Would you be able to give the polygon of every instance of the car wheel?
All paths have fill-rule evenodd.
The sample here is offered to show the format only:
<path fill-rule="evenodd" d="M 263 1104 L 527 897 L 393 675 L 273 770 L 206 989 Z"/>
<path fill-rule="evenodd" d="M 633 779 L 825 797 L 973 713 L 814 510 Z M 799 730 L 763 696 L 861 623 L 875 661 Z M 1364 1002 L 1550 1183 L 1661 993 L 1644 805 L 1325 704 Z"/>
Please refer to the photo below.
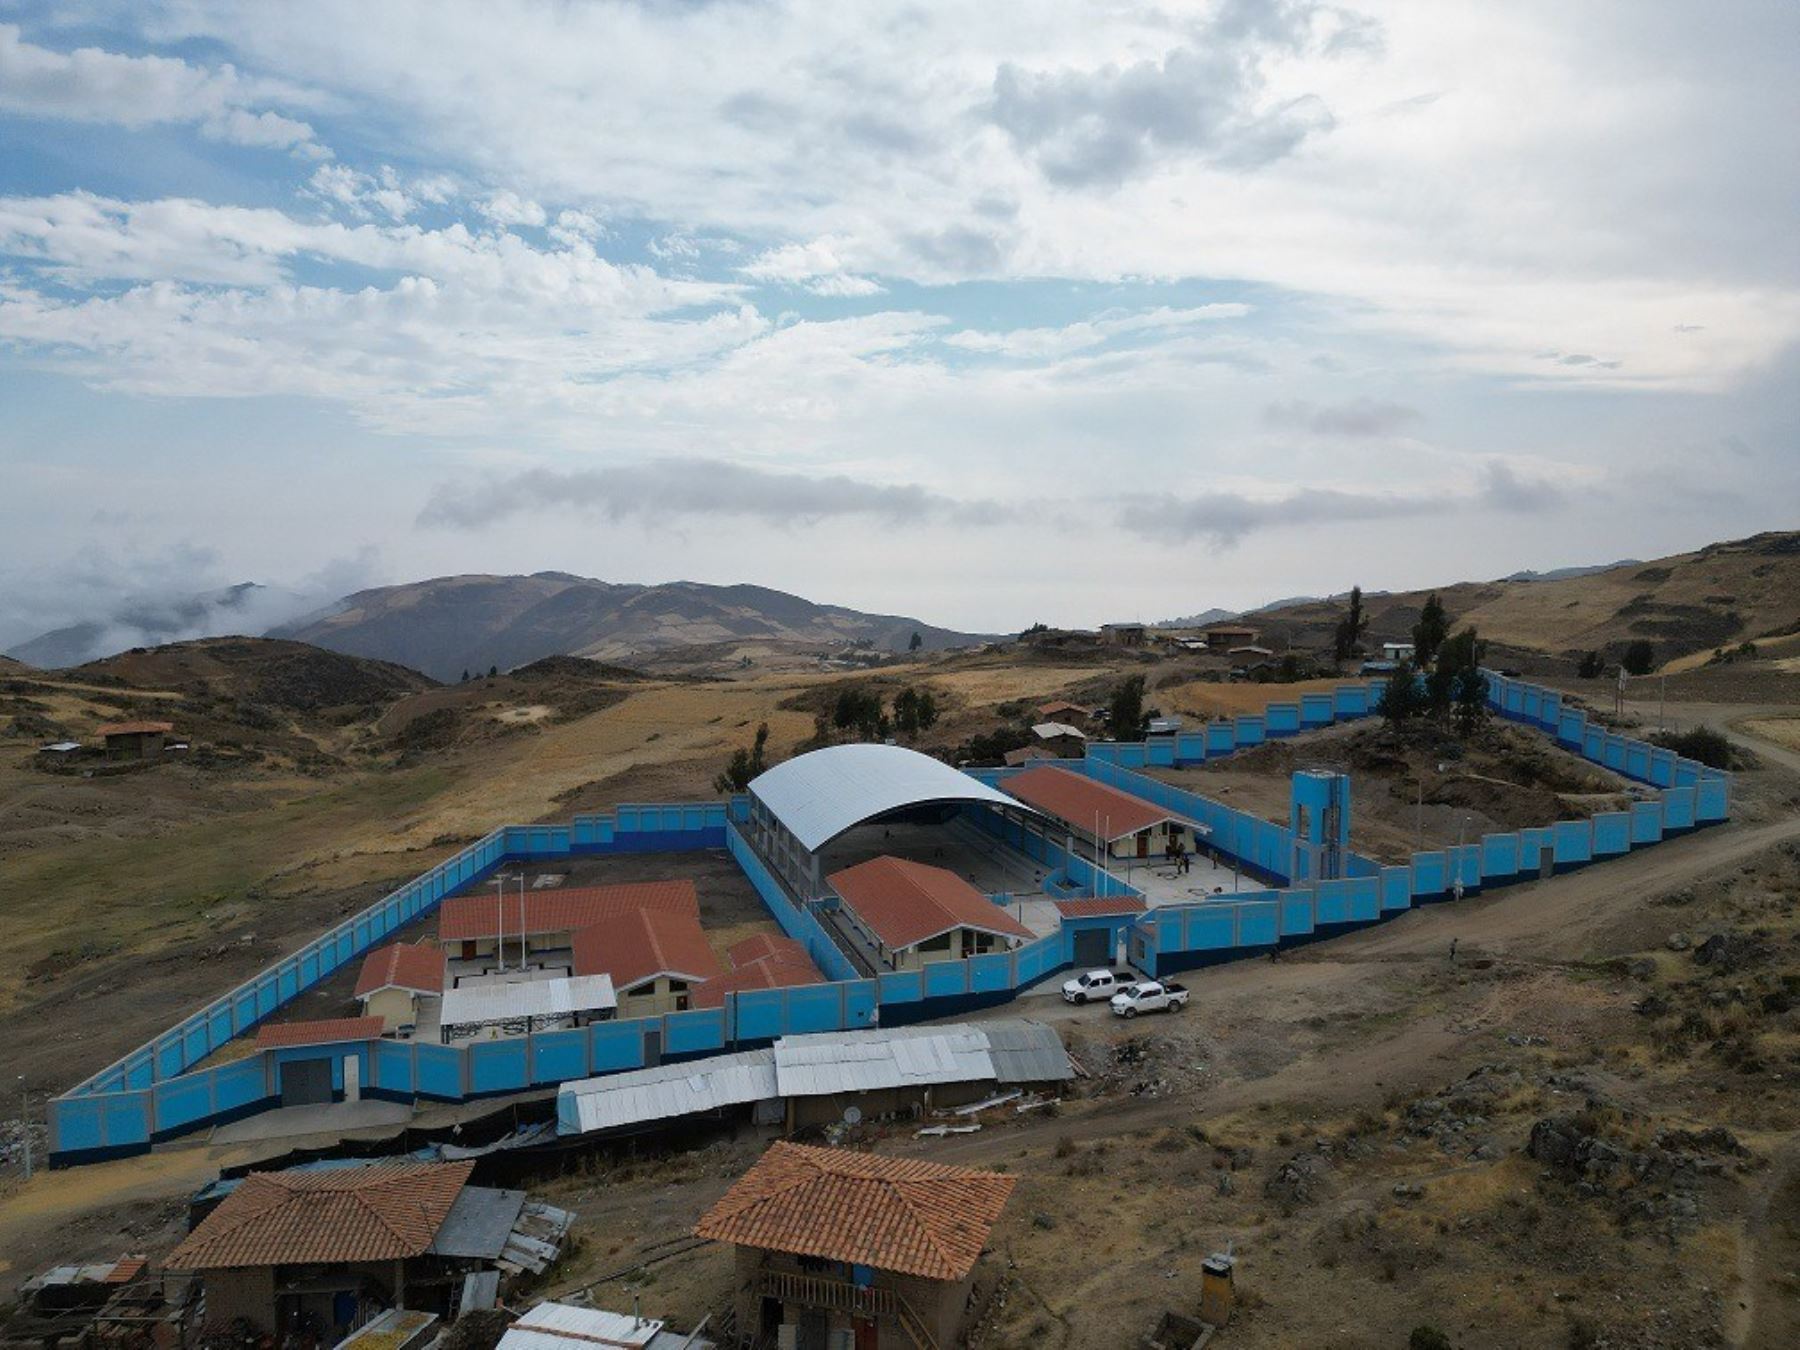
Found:
<path fill-rule="evenodd" d="M 1128 1007 L 1123 1011 L 1123 1016 L 1128 1019 L 1134 1018 L 1137 1014 L 1137 1009 Z"/>
<path fill-rule="evenodd" d="M 1074 999 L 1074 1002 L 1078 1005 L 1085 1005 L 1089 1000 L 1085 994 L 1077 994 Z"/>
<path fill-rule="evenodd" d="M 1186 1005 L 1181 1002 L 1171 1002 L 1167 1007 L 1168 1012 L 1173 1013 L 1181 1010 Z"/>

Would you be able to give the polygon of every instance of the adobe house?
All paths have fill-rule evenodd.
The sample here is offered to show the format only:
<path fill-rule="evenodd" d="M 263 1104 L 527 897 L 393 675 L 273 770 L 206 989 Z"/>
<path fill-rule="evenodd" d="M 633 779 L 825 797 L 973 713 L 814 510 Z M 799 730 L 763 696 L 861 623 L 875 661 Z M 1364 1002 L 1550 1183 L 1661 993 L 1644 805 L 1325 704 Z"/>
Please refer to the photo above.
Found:
<path fill-rule="evenodd" d="M 1227 652 L 1234 647 L 1256 643 L 1260 631 L 1251 627 L 1235 625 L 1220 625 L 1205 629 L 1202 635 L 1209 650 Z"/>
<path fill-rule="evenodd" d="M 454 1262 L 433 1254 L 433 1243 L 465 1189 L 474 1162 L 392 1163 L 332 1170 L 253 1173 L 232 1191 L 167 1258 L 166 1268 L 200 1273 L 209 1323 L 223 1326 L 239 1318 L 278 1340 L 309 1334 L 333 1344 L 375 1309 L 402 1307 L 448 1312 L 451 1287 L 460 1283 Z"/>
<path fill-rule="evenodd" d="M 757 1344 L 826 1345 L 835 1334 L 861 1350 L 886 1348 L 959 1345 L 979 1257 L 1017 1181 L 1013 1177 L 930 1162 L 778 1142 L 698 1221 L 696 1236 L 735 1245 L 735 1312 L 739 1332 Z"/>
<path fill-rule="evenodd" d="M 163 751 L 166 737 L 173 731 L 173 724 L 165 721 L 130 721 L 100 726 L 96 731 L 103 741 L 106 757 L 112 760 L 146 760 L 159 758 Z"/>
<path fill-rule="evenodd" d="M 1031 939 L 1035 935 L 1002 906 L 997 905 L 952 871 L 887 855 L 832 873 L 825 881 L 839 899 L 841 910 L 876 950 L 882 961 L 892 970 L 914 970 L 931 963 L 1005 951 Z"/>

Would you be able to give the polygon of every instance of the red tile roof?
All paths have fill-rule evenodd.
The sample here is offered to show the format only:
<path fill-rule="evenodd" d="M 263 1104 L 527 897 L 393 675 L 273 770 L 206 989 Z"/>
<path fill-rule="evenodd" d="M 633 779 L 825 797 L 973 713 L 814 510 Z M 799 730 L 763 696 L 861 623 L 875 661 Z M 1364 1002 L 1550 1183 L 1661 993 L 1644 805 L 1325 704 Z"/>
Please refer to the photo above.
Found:
<path fill-rule="evenodd" d="M 644 909 L 691 913 L 697 918 L 700 909 L 694 884 L 688 879 L 568 889 L 526 893 L 524 906 L 526 929 L 533 935 L 573 931 L 619 914 Z M 515 890 L 497 910 L 495 895 L 477 893 L 445 899 L 440 911 L 439 935 L 442 942 L 493 938 L 499 925 L 516 941 L 520 923 L 520 900 Z"/>
<path fill-rule="evenodd" d="M 319 1045 L 378 1038 L 382 1035 L 384 1023 L 380 1016 L 290 1022 L 264 1025 L 258 1029 L 255 1045 L 258 1050 L 293 1046 Z"/>
<path fill-rule="evenodd" d="M 103 725 L 97 728 L 97 734 L 102 737 L 122 735 L 166 733 L 173 731 L 173 724 L 165 721 L 128 721 Z"/>
<path fill-rule="evenodd" d="M 826 983 L 826 978 L 813 962 L 802 944 L 785 937 L 770 935 L 756 935 L 733 946 L 729 951 L 734 967 L 730 973 L 708 980 L 693 993 L 690 1004 L 695 1007 L 722 1007 L 726 994 Z"/>
<path fill-rule="evenodd" d="M 711 948 L 695 914 L 649 909 L 631 910 L 579 929 L 574 933 L 572 967 L 576 975 L 608 974 L 619 993 L 660 974 L 695 981 L 711 980 L 723 974 L 723 969 Z"/>
<path fill-rule="evenodd" d="M 1097 829 L 1111 840 L 1126 837 L 1164 821 L 1181 819 L 1166 809 L 1077 772 L 1050 766 L 1039 766 L 999 781 L 1000 790 L 1092 836 Z"/>
<path fill-rule="evenodd" d="M 944 869 L 890 856 L 882 856 L 829 875 L 828 884 L 889 949 L 899 950 L 958 927 L 970 927 L 1027 940 L 1034 935 L 1002 907 L 993 903 L 962 878 Z"/>
<path fill-rule="evenodd" d="M 1131 896 L 1079 898 L 1054 902 L 1056 907 L 1063 918 L 1084 918 L 1118 916 L 1142 913 L 1147 910 L 1147 904 L 1142 898 Z"/>
<path fill-rule="evenodd" d="M 756 962 L 777 957 L 797 958 L 803 960 L 809 960 L 806 949 L 800 942 L 781 934 L 759 933 L 738 942 L 727 950 L 733 968 L 741 968 Z"/>
<path fill-rule="evenodd" d="M 426 993 L 442 993 L 446 984 L 446 958 L 442 947 L 422 944 L 392 943 L 369 954 L 364 960 L 353 996 L 362 999 L 382 989 L 391 987 Z"/>
<path fill-rule="evenodd" d="M 935 1280 L 958 1281 L 969 1275 L 1017 1182 L 1015 1177 L 922 1161 L 778 1142 L 700 1219 L 694 1231 L 701 1238 L 861 1265 Z"/>
<path fill-rule="evenodd" d="M 1071 712 L 1085 716 L 1091 711 L 1086 707 L 1064 700 L 1059 700 L 1038 705 L 1036 711 L 1039 716 L 1045 718 L 1053 717 L 1060 713 Z"/>
<path fill-rule="evenodd" d="M 470 1177 L 473 1161 L 448 1163 L 392 1163 L 316 1172 L 268 1172 L 249 1175 L 169 1256 L 164 1264 L 172 1270 L 200 1270 L 279 1265 L 394 1260 L 425 1253 Z"/>

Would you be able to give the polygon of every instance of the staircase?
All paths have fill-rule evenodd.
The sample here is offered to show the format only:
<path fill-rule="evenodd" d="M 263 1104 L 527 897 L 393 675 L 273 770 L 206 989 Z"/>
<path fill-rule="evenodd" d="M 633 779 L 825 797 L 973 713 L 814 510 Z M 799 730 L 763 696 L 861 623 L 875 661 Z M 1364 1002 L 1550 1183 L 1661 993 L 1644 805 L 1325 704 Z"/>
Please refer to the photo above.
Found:
<path fill-rule="evenodd" d="M 888 1321 L 899 1327 L 917 1350 L 938 1350 L 937 1344 L 922 1320 L 906 1300 L 894 1290 L 876 1286 L 859 1286 L 845 1281 L 794 1272 L 764 1270 L 758 1279 L 759 1295 L 776 1299 L 782 1303 L 842 1312 L 859 1317 Z"/>

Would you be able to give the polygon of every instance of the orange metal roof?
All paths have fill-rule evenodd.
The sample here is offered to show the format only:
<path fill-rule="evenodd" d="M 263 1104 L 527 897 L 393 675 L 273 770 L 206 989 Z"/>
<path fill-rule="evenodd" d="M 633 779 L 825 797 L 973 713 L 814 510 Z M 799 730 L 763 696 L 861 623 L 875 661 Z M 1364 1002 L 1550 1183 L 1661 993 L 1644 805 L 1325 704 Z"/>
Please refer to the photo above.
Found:
<path fill-rule="evenodd" d="M 530 934 L 572 932 L 616 915 L 642 909 L 692 913 L 697 918 L 700 909 L 694 884 L 687 879 L 533 892 L 527 892 L 524 902 L 525 926 Z M 439 936 L 443 942 L 494 938 L 498 926 L 516 940 L 520 926 L 520 899 L 515 890 L 497 907 L 495 894 L 471 894 L 445 899 L 440 911 Z"/>
<path fill-rule="evenodd" d="M 252 1173 L 170 1254 L 165 1263 L 169 1269 L 208 1269 L 400 1259 L 425 1253 L 473 1171 L 472 1160 L 450 1163 L 392 1163 L 317 1172 Z"/>
<path fill-rule="evenodd" d="M 1054 902 L 1062 917 L 1071 918 L 1106 917 L 1144 913 L 1148 908 L 1144 899 L 1133 896 L 1079 898 Z"/>
<path fill-rule="evenodd" d="M 1173 812 L 1074 771 L 1041 765 L 1000 781 L 1000 788 L 1017 799 L 1090 835 L 1099 832 L 1112 840 L 1132 835 L 1166 820 L 1180 820 Z"/>
<path fill-rule="evenodd" d="M 128 721 L 103 725 L 97 728 L 97 734 L 103 738 L 118 735 L 165 733 L 173 731 L 173 724 L 165 721 Z"/>
<path fill-rule="evenodd" d="M 384 1023 L 380 1016 L 303 1021 L 263 1025 L 258 1030 L 255 1044 L 258 1050 L 295 1046 L 328 1044 L 378 1038 L 382 1035 Z"/>
<path fill-rule="evenodd" d="M 969 1275 L 1017 1182 L 1015 1177 L 922 1161 L 778 1142 L 699 1220 L 694 1233 L 702 1238 L 856 1264 L 935 1280 L 958 1281 Z"/>
<path fill-rule="evenodd" d="M 888 948 L 898 950 L 959 927 L 970 927 L 1029 940 L 1032 932 L 956 874 L 930 865 L 885 855 L 829 875 L 827 882 Z"/>
<path fill-rule="evenodd" d="M 700 982 L 720 976 L 724 971 L 706 938 L 696 914 L 639 908 L 581 928 L 574 933 L 572 967 L 576 975 L 609 974 L 616 990 L 622 992 L 657 975 L 669 975 Z"/>
<path fill-rule="evenodd" d="M 446 980 L 446 960 L 444 950 L 438 946 L 396 942 L 372 952 L 364 959 L 354 993 L 355 998 L 361 999 L 389 987 L 427 993 L 442 993 Z"/>

